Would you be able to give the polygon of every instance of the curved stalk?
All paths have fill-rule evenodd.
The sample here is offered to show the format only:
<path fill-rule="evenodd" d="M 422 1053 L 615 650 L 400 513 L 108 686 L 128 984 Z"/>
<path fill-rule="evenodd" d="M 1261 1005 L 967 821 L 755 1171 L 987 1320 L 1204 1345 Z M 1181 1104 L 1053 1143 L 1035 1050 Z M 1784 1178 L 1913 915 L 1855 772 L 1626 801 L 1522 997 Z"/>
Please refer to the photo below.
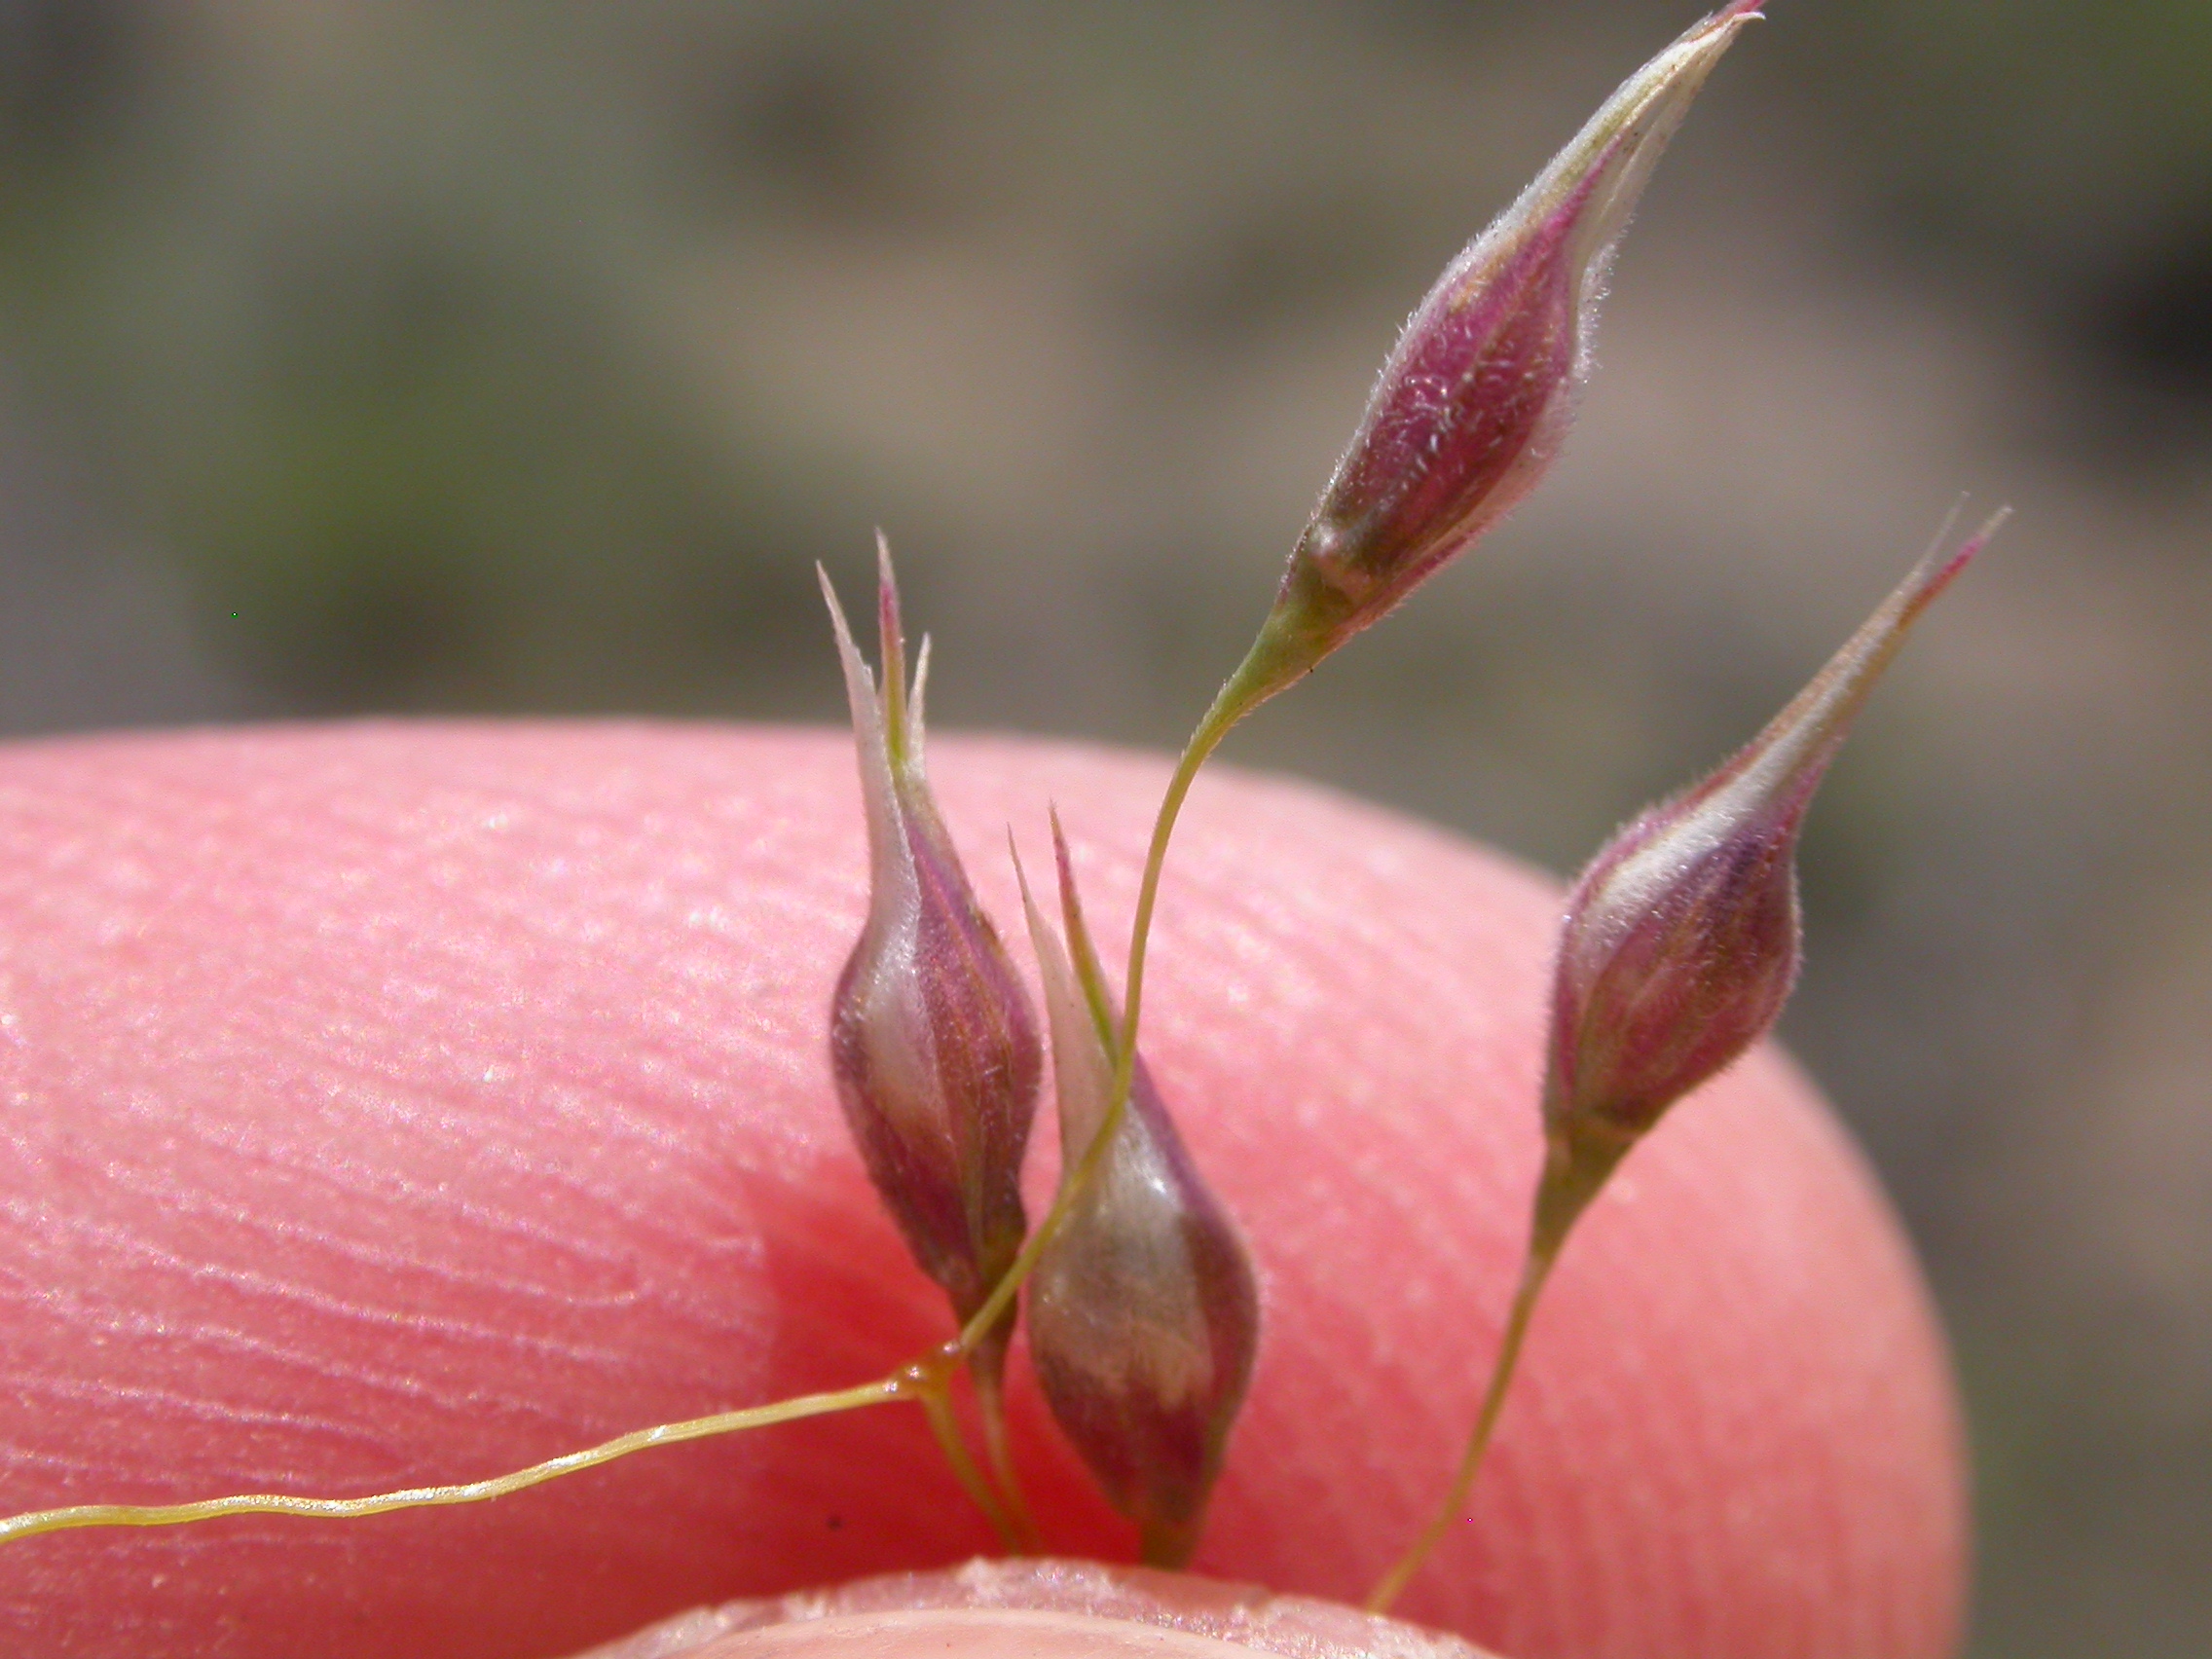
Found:
<path fill-rule="evenodd" d="M 1115 1048 L 1115 1071 L 1110 1103 L 1094 1133 L 1069 1171 L 1045 1217 L 1031 1233 L 1012 1265 L 963 1329 L 957 1345 L 962 1353 L 973 1351 L 1007 1309 L 1042 1255 L 1065 1226 L 1075 1203 L 1097 1174 L 1124 1116 L 1133 1083 L 1147 947 L 1167 848 L 1186 797 L 1199 770 L 1235 724 L 1283 682 L 1274 664 L 1263 656 L 1266 636 L 1222 689 L 1181 752 L 1157 814 L 1147 852 L 1132 927 L 1122 1021 Z"/>
<path fill-rule="evenodd" d="M 1370 1612 L 1385 1613 L 1464 1511 L 1515 1375 L 1533 1312 L 1543 1288 L 1572 1228 L 1627 1150 L 1626 1144 L 1551 1140 L 1535 1194 L 1522 1273 L 1469 1438 L 1442 1505 L 1402 1557 L 1385 1572 L 1365 1604 Z"/>
<path fill-rule="evenodd" d="M 799 1396 L 764 1406 L 716 1414 L 635 1431 L 587 1449 L 554 1457 L 507 1474 L 476 1482 L 400 1490 L 358 1498 L 315 1498 L 275 1494 L 241 1494 L 201 1501 L 155 1505 L 89 1504 L 23 1513 L 0 1520 L 0 1543 L 64 1530 L 97 1527 L 148 1528 L 187 1524 L 231 1515 L 259 1514 L 326 1519 L 350 1519 L 406 1509 L 465 1504 L 496 1498 L 654 1448 L 915 1397 L 921 1392 L 912 1369 L 856 1387 Z"/>
<path fill-rule="evenodd" d="M 940 1387 L 921 1391 L 919 1398 L 933 1433 L 957 1481 L 993 1529 L 1008 1553 L 1018 1553 L 1023 1545 L 1008 1510 L 977 1465 L 962 1435 L 948 1393 Z"/>
<path fill-rule="evenodd" d="M 1463 1512 L 1514 1378 L 1530 1320 L 1553 1258 L 1530 1253 L 1511 1307 L 1472 1431 L 1444 1501 L 1404 1555 L 1385 1572 L 1364 1604 L 1369 1612 L 1385 1613 Z"/>
<path fill-rule="evenodd" d="M 1003 1381 L 999 1376 L 985 1377 L 970 1367 L 982 1424 L 986 1461 L 997 1490 L 1003 1499 L 1011 1527 L 1010 1549 L 1015 1553 L 1038 1554 L 1042 1548 L 1042 1534 L 1027 1501 L 1013 1456 L 1006 1420 Z"/>

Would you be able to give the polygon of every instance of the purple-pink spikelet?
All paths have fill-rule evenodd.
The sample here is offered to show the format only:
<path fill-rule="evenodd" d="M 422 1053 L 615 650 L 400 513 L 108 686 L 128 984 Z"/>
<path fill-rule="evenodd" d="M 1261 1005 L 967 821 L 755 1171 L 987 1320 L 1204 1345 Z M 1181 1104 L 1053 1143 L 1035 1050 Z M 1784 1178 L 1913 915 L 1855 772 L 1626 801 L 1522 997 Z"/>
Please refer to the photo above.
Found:
<path fill-rule="evenodd" d="M 1633 820 L 1588 866 L 1568 899 L 1555 974 L 1543 1110 L 1552 1154 L 1545 1186 L 1556 1228 L 1562 1232 L 1618 1161 L 1674 1102 L 1728 1064 L 1772 1027 L 1792 987 L 1801 959 L 1794 854 L 1806 809 L 1854 719 L 1913 622 L 1992 535 L 2005 515 L 1998 514 L 1958 550 L 1945 555 L 1941 539 L 1806 687 L 1757 737 L 1701 784 Z"/>
<path fill-rule="evenodd" d="M 1756 11 L 1755 0 L 1738 0 L 1694 26 L 1624 83 L 1516 202 L 1453 262 L 1411 318 L 1371 394 L 1365 415 L 1296 548 L 1251 664 L 1254 702 L 1288 682 L 1398 604 L 1415 586 L 1495 523 L 1537 483 L 1565 437 L 1590 365 L 1593 329 L 1612 252 L 1653 166 L 1716 61 Z"/>
<path fill-rule="evenodd" d="M 1259 1322 L 1257 1288 L 1244 1241 L 1195 1167 L 1140 1057 L 1125 1111 L 1061 1230 L 1041 1252 L 1029 1284 L 1029 1346 L 1047 1402 L 1114 1506 L 1137 1523 L 1147 1564 L 1180 1567 L 1197 1546 L 1205 1507 L 1255 1361 Z M 1023 887 L 1030 933 L 1038 955 L 1052 1041 L 1064 1171 L 1067 1184 L 1104 1124 L 1112 1101 L 1119 1022 L 1077 900 L 1067 850 L 1055 816 L 1053 827 L 1066 946 Z"/>
<path fill-rule="evenodd" d="M 944 1288 L 963 1322 L 977 1312 L 1020 1249 L 1027 1229 L 1017 1182 L 1042 1081 L 1042 1047 L 1027 994 L 992 924 L 976 900 L 928 788 L 923 767 L 922 703 L 928 653 L 926 639 L 909 695 L 889 550 L 880 548 L 879 615 L 882 685 L 875 686 L 825 574 L 824 578 L 854 719 L 866 818 L 871 878 L 867 920 L 833 992 L 830 1052 L 840 1100 L 869 1174 L 925 1272 Z M 1006 1319 L 975 1354 L 979 1375 L 995 1381 L 1014 1316 L 1010 1306 Z"/>

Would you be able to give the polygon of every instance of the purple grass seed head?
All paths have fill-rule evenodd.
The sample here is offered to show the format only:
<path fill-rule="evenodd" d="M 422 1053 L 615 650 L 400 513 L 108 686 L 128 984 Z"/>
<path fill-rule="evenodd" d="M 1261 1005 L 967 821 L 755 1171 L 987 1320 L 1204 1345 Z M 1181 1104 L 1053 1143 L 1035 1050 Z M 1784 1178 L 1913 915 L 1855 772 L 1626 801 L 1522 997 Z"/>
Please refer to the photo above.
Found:
<path fill-rule="evenodd" d="M 1938 542 L 1816 677 L 1752 741 L 1699 785 L 1633 820 L 1590 863 L 1569 895 L 1555 972 L 1543 1108 L 1555 1170 L 1550 1185 L 1573 1192 L 1577 1211 L 1621 1157 L 1679 1098 L 1730 1063 L 1772 1027 L 1791 990 L 1801 958 L 1794 853 L 1807 807 L 1859 710 L 1914 621 L 1983 545 L 2005 517 L 2001 512 L 1953 553 Z"/>
<path fill-rule="evenodd" d="M 1254 1362 L 1260 1326 L 1256 1280 L 1241 1234 L 1198 1174 L 1141 1058 L 1137 1060 L 1126 1109 L 1062 1229 L 1041 1253 L 1028 1287 L 1030 1348 L 1047 1402 L 1113 1505 L 1137 1524 L 1147 1564 L 1180 1567 L 1197 1547 L 1205 1510 Z M 1066 943 L 1023 889 L 1051 1031 L 1065 1181 L 1069 1180 L 1102 1127 L 1112 1103 L 1119 1021 L 1076 896 L 1067 849 L 1055 816 L 1053 827 Z"/>
<path fill-rule="evenodd" d="M 1042 1068 L 1041 1037 L 1023 983 L 967 880 L 925 778 L 922 711 L 928 657 L 926 639 L 909 691 L 896 589 L 887 549 L 879 544 L 880 688 L 863 660 L 826 575 L 822 578 L 841 656 L 856 734 L 871 865 L 866 922 L 834 990 L 830 1051 L 839 1098 L 868 1172 L 923 1271 L 945 1289 L 960 1319 L 973 1316 L 1015 1257 L 1027 1232 L 1017 1180 L 1037 1106 Z M 988 1369 L 1012 1333 L 1009 1319 L 980 1353 Z"/>
<path fill-rule="evenodd" d="M 1756 11 L 1756 0 L 1737 0 L 1697 23 L 1623 84 L 1513 203 L 1451 264 L 1408 322 L 1371 395 L 1365 414 L 1296 547 L 1255 654 L 1253 702 L 1281 688 L 1396 606 L 1421 581 L 1488 530 L 1535 485 L 1564 441 L 1591 365 L 1593 330 L 1612 254 L 1650 172 L 1714 64 Z"/>

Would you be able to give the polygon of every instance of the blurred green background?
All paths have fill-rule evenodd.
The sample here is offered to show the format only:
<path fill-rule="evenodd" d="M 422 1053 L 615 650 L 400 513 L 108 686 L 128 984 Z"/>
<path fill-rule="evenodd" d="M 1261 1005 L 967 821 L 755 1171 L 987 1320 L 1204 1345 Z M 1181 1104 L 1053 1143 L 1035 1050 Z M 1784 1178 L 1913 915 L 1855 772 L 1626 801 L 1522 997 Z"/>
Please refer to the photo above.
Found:
<path fill-rule="evenodd" d="M 912 615 L 937 636 L 936 719 L 1169 746 L 1241 648 L 1398 322 L 1444 262 L 1625 73 L 1694 16 L 1648 0 L 761 4 L 424 5 L 393 0 L 0 0 L 0 729 L 387 711 L 607 711 L 830 719 L 839 696 L 809 565 L 860 583 L 878 523 L 901 550 Z M 1570 868 L 1619 818 L 1740 742 L 1872 605 L 1962 489 L 2019 508 L 1997 551 L 1931 620 L 1827 790 L 1805 854 L 1813 959 L 1788 1030 L 1877 1157 L 1928 1258 L 1963 1357 L 1981 1466 L 1980 1656 L 2212 1653 L 2212 798 L 2205 525 L 2212 498 L 2212 8 L 2199 1 L 1781 0 L 1721 69 L 1654 187 L 1618 268 L 1583 424 L 1551 482 L 1500 534 L 1235 741 L 1234 757 L 1340 783 Z"/>

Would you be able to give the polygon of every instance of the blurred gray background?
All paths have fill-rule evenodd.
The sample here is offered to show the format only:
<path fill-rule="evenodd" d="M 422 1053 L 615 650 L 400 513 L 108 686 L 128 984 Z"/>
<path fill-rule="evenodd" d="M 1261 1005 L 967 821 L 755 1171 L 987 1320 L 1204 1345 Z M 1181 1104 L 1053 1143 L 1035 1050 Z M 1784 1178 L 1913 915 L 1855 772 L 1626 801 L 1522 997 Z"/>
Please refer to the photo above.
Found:
<path fill-rule="evenodd" d="M 936 719 L 1170 746 L 1242 647 L 1398 322 L 1444 262 L 1628 70 L 1692 18 L 1694 0 L 1297 0 L 1293 3 L 419 5 L 390 0 L 0 0 L 0 719 L 11 732 L 368 711 L 608 711 L 829 719 L 839 697 L 809 565 L 860 583 L 877 523 L 901 549 L 912 614 L 937 636 Z M 1685 780 L 1748 734 L 1871 607 L 1962 490 L 2019 509 L 1997 550 L 1933 616 L 1829 786 L 1806 848 L 1812 964 L 1788 1030 L 1880 1161 L 1927 1255 L 1961 1352 L 1978 1442 L 1983 1557 L 1976 1655 L 2212 1653 L 2212 756 L 2206 745 L 2212 479 L 2212 9 L 2199 0 L 1780 0 L 1714 80 L 1625 246 L 1583 424 L 1552 482 L 1489 543 L 1235 741 L 1235 757 L 1344 784 L 1567 869 L 1640 802 Z"/>

